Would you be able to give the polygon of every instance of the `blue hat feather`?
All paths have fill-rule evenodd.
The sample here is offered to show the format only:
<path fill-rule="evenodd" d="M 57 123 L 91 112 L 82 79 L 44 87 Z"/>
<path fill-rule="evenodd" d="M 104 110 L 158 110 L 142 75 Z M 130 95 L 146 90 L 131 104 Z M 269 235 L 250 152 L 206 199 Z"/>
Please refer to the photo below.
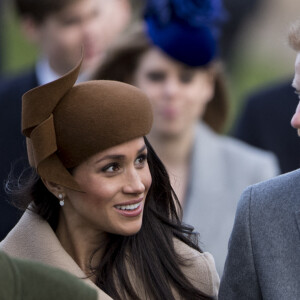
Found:
<path fill-rule="evenodd" d="M 203 66 L 207 64 L 217 56 L 217 50 L 218 27 L 226 18 L 226 13 L 223 7 L 221 0 L 148 0 L 145 16 L 145 20 L 147 25 L 147 32 L 154 45 L 160 48 L 167 54 L 177 60 L 191 66 Z"/>

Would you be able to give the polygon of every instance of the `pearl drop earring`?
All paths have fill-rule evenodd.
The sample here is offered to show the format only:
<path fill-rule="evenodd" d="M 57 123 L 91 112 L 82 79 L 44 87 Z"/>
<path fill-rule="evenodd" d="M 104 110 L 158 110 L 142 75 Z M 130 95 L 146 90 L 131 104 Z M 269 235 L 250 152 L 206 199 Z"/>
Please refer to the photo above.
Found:
<path fill-rule="evenodd" d="M 64 201 L 63 194 L 60 193 L 58 196 L 59 200 L 60 199 L 59 203 L 61 207 L 64 206 Z"/>

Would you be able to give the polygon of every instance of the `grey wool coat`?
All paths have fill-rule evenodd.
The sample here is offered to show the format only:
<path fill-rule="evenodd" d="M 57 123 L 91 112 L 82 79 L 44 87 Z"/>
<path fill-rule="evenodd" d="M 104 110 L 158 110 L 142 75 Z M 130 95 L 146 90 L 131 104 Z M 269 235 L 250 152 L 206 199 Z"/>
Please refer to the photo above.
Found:
<path fill-rule="evenodd" d="M 271 178 L 278 175 L 279 169 L 275 156 L 269 152 L 258 149 L 232 138 L 214 133 L 207 125 L 200 123 L 197 128 L 195 142 L 192 156 L 189 183 L 184 209 L 183 220 L 188 224 L 192 225 L 200 234 L 200 245 L 204 250 L 209 252 L 213 255 L 219 275 L 222 275 L 227 253 L 228 242 L 233 225 L 237 204 L 240 197 L 244 189 L 251 185 Z"/>
<path fill-rule="evenodd" d="M 221 284 L 219 300 L 235 300 L 239 299 L 256 300 L 271 300 L 300 299 L 300 169 L 262 183 L 251 186 L 244 191 L 238 205 L 235 221 L 229 245 L 229 251 Z"/>

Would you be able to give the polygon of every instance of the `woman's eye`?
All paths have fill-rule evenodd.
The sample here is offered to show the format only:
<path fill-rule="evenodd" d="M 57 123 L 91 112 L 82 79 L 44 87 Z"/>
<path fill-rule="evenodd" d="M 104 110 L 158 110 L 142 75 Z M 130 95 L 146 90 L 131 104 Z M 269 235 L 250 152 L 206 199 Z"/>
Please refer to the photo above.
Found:
<path fill-rule="evenodd" d="M 144 166 L 145 163 L 147 159 L 147 156 L 143 154 L 144 155 L 139 156 L 136 160 L 136 165 L 140 166 Z"/>
<path fill-rule="evenodd" d="M 62 26 L 67 27 L 75 26 L 79 24 L 80 24 L 80 19 L 75 17 L 72 18 L 72 17 L 68 18 L 65 18 L 61 20 L 61 22 Z"/>
<path fill-rule="evenodd" d="M 112 163 L 114 164 L 110 164 L 106 166 L 103 168 L 102 169 L 103 172 L 114 173 L 114 172 L 118 172 L 120 169 L 120 165 L 116 163 Z"/>
<path fill-rule="evenodd" d="M 155 82 L 161 82 L 165 80 L 166 76 L 167 75 L 163 72 L 157 71 L 151 71 L 153 72 L 148 72 L 147 75 L 146 75 L 149 80 Z"/>
<path fill-rule="evenodd" d="M 181 73 L 180 76 L 180 81 L 183 83 L 188 83 L 192 81 L 194 77 L 195 73 L 191 71 L 185 71 Z"/>

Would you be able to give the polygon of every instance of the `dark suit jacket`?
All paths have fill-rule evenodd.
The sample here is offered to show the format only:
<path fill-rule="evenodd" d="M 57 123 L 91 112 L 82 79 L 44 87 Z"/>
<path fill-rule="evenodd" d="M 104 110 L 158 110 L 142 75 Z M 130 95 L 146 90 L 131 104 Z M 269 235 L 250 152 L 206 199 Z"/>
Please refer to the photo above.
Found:
<path fill-rule="evenodd" d="M 0 160 L 0 237 L 1 241 L 16 223 L 20 216 L 19 212 L 7 202 L 7 196 L 4 191 L 4 183 L 7 178 L 12 166 L 15 164 L 15 173 L 18 174 L 26 166 L 28 166 L 25 139 L 21 133 L 21 100 L 23 93 L 38 85 L 36 76 L 34 71 L 31 71 L 14 78 L 2 80 L 0 83 L 0 147 L 1 151 Z"/>
<path fill-rule="evenodd" d="M 238 205 L 235 221 L 229 244 L 229 250 L 221 283 L 219 295 L 219 300 L 271 300 L 300 299 L 300 235 L 299 231 L 300 227 L 300 169 L 292 172 L 279 176 L 268 181 L 251 186 L 245 190 Z"/>
<path fill-rule="evenodd" d="M 251 96 L 246 100 L 244 108 L 233 132 L 234 136 L 254 146 L 271 151 L 278 157 L 282 174 L 296 169 L 300 167 L 300 140 L 295 129 L 289 124 L 299 101 L 291 86 L 292 78 L 280 84 L 274 85 L 257 92 Z"/>

